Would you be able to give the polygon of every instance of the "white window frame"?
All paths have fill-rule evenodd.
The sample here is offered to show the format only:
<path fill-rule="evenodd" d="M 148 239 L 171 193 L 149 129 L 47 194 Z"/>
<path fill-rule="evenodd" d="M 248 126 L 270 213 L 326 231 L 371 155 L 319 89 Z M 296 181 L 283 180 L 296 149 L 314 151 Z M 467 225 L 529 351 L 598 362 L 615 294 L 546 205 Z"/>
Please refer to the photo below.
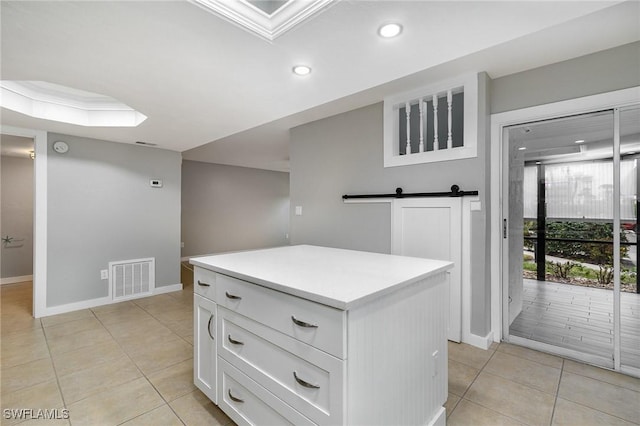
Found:
<path fill-rule="evenodd" d="M 384 99 L 384 133 L 383 138 L 384 160 L 384 167 L 391 167 L 454 160 L 477 157 L 478 124 L 479 108 L 478 83 L 479 73 L 470 73 L 426 86 L 397 94 Z M 398 113 L 394 106 L 411 100 L 427 97 L 458 87 L 463 87 L 464 93 L 464 109 L 463 113 L 464 123 L 463 146 L 435 151 L 428 151 L 406 155 L 400 155 L 398 139 L 399 135 Z"/>

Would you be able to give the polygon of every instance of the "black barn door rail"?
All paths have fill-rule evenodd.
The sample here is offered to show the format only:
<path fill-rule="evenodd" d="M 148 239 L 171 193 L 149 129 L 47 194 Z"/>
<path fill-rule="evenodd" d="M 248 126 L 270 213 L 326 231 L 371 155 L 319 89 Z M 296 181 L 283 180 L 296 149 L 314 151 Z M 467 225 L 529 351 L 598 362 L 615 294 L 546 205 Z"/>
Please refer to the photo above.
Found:
<path fill-rule="evenodd" d="M 349 195 L 344 195 L 341 197 L 345 200 L 350 199 L 384 198 L 401 198 L 424 197 L 451 197 L 474 196 L 478 195 L 478 191 L 461 191 L 458 185 L 451 185 L 451 192 L 436 192 L 414 193 L 403 193 L 402 187 L 397 188 L 395 194 L 371 194 Z"/>

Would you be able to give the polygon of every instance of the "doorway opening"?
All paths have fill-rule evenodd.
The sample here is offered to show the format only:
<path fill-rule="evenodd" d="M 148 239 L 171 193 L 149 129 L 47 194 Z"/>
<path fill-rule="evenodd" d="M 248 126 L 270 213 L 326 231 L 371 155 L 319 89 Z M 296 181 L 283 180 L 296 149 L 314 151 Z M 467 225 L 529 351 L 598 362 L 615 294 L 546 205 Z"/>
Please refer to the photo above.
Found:
<path fill-rule="evenodd" d="M 33 316 L 32 304 L 33 294 L 33 268 L 34 234 L 33 230 L 34 206 L 34 166 L 35 150 L 33 138 L 0 133 L 0 169 L 1 199 L 0 247 L 2 262 L 0 262 L 0 284 L 2 288 L 3 301 L 10 299 L 15 302 L 19 300 L 18 305 L 27 308 L 17 312 L 3 312 L 3 326 L 13 324 L 24 316 L 26 321 Z"/>
<path fill-rule="evenodd" d="M 46 315 L 47 311 L 46 301 L 47 283 L 47 132 L 2 125 L 0 129 L 0 134 L 3 142 L 13 137 L 17 137 L 31 141 L 34 158 L 29 160 L 33 162 L 32 179 L 32 241 L 32 283 L 31 287 L 32 297 L 32 317 L 39 318 Z"/>
<path fill-rule="evenodd" d="M 575 358 L 608 368 L 640 372 L 640 290 L 638 283 L 637 217 L 638 205 L 638 181 L 637 164 L 640 157 L 640 106 L 636 105 L 513 125 L 504 128 L 503 148 L 503 215 L 506 244 L 504 282 L 503 336 L 509 341 Z"/>

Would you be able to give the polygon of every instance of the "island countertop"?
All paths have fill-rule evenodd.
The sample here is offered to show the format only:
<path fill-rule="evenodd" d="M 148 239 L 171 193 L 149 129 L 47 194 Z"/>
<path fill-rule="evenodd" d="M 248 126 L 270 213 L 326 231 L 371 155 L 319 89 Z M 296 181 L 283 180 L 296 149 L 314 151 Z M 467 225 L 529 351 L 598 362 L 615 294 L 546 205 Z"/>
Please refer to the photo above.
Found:
<path fill-rule="evenodd" d="M 191 258 L 190 263 L 197 266 L 276 290 L 343 310 L 351 309 L 373 299 L 395 291 L 425 278 L 445 271 L 453 267 L 453 262 L 306 245 L 296 245 Z"/>

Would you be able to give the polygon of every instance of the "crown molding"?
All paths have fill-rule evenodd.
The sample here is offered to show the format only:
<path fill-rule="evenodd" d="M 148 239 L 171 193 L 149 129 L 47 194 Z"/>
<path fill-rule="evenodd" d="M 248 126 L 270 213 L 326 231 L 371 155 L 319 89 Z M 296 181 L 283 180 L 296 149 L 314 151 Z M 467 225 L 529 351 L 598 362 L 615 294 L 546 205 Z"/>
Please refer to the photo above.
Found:
<path fill-rule="evenodd" d="M 303 22 L 324 10 L 336 2 L 336 0 L 291 0 L 271 14 L 266 13 L 245 0 L 232 1 L 224 0 L 190 0 L 193 4 L 197 5 L 211 13 L 239 26 L 244 29 L 268 41 L 272 41 Z"/>

